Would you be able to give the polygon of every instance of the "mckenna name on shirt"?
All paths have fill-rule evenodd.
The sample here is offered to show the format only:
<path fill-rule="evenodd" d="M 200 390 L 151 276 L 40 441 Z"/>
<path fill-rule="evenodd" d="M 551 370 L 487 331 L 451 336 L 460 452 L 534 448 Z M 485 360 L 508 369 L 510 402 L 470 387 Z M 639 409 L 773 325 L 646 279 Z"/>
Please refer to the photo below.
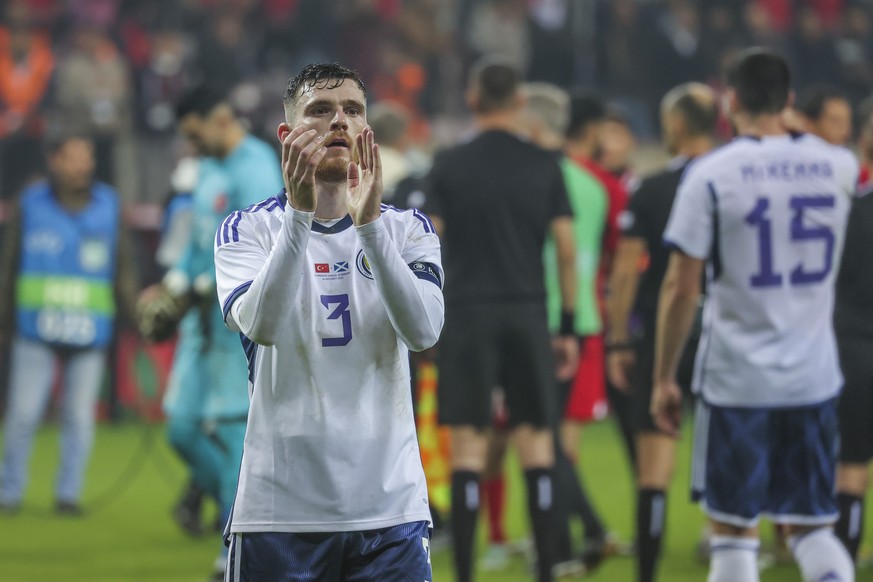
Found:
<path fill-rule="evenodd" d="M 831 164 L 828 160 L 812 161 L 781 160 L 781 161 L 757 164 L 746 164 L 739 167 L 743 182 L 757 182 L 778 180 L 791 182 L 813 178 L 829 178 L 833 176 L 833 169 Z"/>

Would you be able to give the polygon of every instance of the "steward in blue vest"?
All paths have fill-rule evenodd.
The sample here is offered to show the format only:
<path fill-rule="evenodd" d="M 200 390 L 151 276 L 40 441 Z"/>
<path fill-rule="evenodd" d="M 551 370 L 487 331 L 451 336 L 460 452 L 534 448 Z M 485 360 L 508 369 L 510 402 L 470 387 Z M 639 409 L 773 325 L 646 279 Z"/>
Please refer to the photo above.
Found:
<path fill-rule="evenodd" d="M 130 321 L 134 321 L 134 308 L 138 286 L 135 267 L 130 257 L 129 241 L 122 228 L 120 202 L 114 189 L 103 183 L 95 182 L 77 191 L 60 192 L 51 179 L 32 184 L 23 191 L 16 205 L 11 206 L 4 239 L 2 268 L 0 272 L 0 341 L 7 341 L 13 334 L 57 347 L 78 348 L 97 348 L 107 346 L 112 338 L 115 317 L 119 306 Z"/>
<path fill-rule="evenodd" d="M 0 466 L 0 512 L 14 512 L 20 507 L 28 478 L 27 469 L 33 436 L 39 426 L 50 397 L 56 367 L 60 369 L 63 387 L 60 400 L 61 455 L 55 492 L 55 509 L 59 514 L 76 515 L 81 513 L 80 497 L 94 434 L 97 404 L 107 365 L 107 348 L 113 338 L 116 317 L 121 311 L 133 321 L 137 287 L 133 261 L 127 255 L 118 197 L 111 187 L 93 181 L 94 153 L 92 142 L 80 136 L 60 135 L 49 141 L 47 150 L 51 179 L 28 186 L 10 210 L 0 266 L 0 342 L 10 342 L 10 379 L 3 438 L 3 457 Z"/>

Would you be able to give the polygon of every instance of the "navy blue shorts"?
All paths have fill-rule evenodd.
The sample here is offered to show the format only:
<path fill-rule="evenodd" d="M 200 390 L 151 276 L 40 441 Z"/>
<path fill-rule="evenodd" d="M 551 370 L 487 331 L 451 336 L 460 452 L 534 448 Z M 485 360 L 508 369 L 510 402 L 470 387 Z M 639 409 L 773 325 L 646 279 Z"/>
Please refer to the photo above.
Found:
<path fill-rule="evenodd" d="M 713 520 L 741 527 L 753 527 L 762 515 L 777 523 L 803 525 L 821 525 L 833 523 L 838 515 L 835 497 L 835 471 L 839 442 L 836 398 L 823 403 L 805 407 L 767 409 L 718 407 L 699 401 L 695 422 L 694 448 L 692 468 L 692 496 L 695 501 L 700 501 L 705 511 Z"/>
<path fill-rule="evenodd" d="M 375 530 L 334 533 L 236 533 L 232 535 L 225 582 L 258 582 L 271 581 L 296 582 L 431 582 L 432 578 L 429 547 L 430 531 L 427 522 L 421 521 Z"/>

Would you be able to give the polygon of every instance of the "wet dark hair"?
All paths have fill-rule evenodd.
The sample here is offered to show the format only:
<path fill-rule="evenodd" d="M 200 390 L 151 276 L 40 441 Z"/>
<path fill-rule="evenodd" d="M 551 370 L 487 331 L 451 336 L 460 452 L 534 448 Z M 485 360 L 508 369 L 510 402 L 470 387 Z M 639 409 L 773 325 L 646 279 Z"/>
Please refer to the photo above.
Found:
<path fill-rule="evenodd" d="M 785 59 L 773 52 L 762 48 L 752 48 L 740 52 L 728 67 L 725 76 L 727 85 L 735 90 L 739 102 L 750 115 L 777 114 L 785 108 L 788 102 L 791 82 L 789 68 Z"/>
<path fill-rule="evenodd" d="M 364 84 L 357 72 L 334 62 L 333 64 L 311 64 L 306 66 L 296 75 L 290 79 L 283 95 L 283 104 L 287 118 L 300 93 L 307 88 L 332 89 L 341 85 L 347 80 L 352 80 L 363 93 L 366 99 L 367 92 Z"/>

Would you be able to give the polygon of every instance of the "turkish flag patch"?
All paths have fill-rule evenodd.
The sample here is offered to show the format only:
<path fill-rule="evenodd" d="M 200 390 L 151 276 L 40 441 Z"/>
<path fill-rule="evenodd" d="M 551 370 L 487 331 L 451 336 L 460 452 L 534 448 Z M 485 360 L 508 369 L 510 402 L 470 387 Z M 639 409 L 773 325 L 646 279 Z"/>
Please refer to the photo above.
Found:
<path fill-rule="evenodd" d="M 315 273 L 330 273 L 329 264 L 325 263 L 316 263 L 315 266 Z"/>

